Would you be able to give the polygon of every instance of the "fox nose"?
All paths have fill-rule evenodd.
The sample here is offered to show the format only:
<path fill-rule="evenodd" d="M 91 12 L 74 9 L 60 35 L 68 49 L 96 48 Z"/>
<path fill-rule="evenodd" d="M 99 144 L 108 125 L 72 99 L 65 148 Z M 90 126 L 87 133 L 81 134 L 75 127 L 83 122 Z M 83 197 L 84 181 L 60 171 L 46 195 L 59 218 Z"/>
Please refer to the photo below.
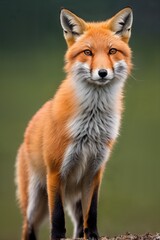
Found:
<path fill-rule="evenodd" d="M 106 77 L 108 73 L 106 69 L 100 69 L 98 72 L 99 76 L 102 78 Z"/>

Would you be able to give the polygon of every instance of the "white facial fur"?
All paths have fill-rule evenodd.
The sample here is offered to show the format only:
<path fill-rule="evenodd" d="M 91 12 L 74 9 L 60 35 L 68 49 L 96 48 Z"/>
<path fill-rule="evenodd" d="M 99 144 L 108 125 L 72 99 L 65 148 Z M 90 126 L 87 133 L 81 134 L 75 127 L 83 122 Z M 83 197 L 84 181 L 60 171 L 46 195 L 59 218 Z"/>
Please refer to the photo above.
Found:
<path fill-rule="evenodd" d="M 112 84 L 117 82 L 117 81 L 121 82 L 121 83 L 125 81 L 127 77 L 127 65 L 125 61 L 124 60 L 120 60 L 114 64 L 113 69 L 108 68 L 106 69 L 108 74 L 107 75 L 103 80 L 99 75 L 98 72 L 100 69 L 96 68 L 98 69 L 90 70 L 90 69 L 89 65 L 86 63 L 76 62 L 76 64 L 74 65 L 72 70 L 74 75 L 78 81 L 86 81 L 91 83 L 94 84 L 103 86 L 107 84 Z"/>

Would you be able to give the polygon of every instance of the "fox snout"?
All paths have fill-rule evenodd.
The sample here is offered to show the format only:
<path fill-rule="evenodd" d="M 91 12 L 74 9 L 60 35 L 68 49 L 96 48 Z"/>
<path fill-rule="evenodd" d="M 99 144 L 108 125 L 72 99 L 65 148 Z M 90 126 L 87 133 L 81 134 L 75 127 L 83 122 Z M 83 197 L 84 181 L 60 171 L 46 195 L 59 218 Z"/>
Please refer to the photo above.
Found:
<path fill-rule="evenodd" d="M 91 81 L 95 82 L 95 83 L 100 85 L 101 84 L 105 84 L 109 82 L 110 82 L 111 78 L 112 80 L 114 76 L 112 69 L 102 68 L 99 68 L 91 70 Z"/>
<path fill-rule="evenodd" d="M 124 60 L 120 60 L 114 64 L 112 68 L 99 68 L 93 69 L 88 65 L 90 64 L 78 62 L 74 65 L 73 69 L 73 73 L 75 81 L 82 81 L 82 80 L 96 85 L 101 85 L 103 86 L 109 83 L 111 84 L 115 84 L 117 82 L 123 82 L 126 80 L 127 76 L 128 68 L 126 63 Z"/>

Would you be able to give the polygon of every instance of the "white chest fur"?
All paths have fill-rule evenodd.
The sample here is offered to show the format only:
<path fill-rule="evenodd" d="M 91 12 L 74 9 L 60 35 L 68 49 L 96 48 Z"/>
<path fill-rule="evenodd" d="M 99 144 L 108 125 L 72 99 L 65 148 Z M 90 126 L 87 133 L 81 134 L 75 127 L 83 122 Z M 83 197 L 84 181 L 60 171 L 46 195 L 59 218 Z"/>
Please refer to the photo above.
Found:
<path fill-rule="evenodd" d="M 78 98 L 79 104 L 79 110 L 73 118 L 68 125 L 69 131 L 73 141 L 69 146 L 65 154 L 61 170 L 61 174 L 65 179 L 69 176 L 70 181 L 77 184 L 83 179 L 88 172 L 92 172 L 93 175 L 99 168 L 103 162 L 107 160 L 109 156 L 110 150 L 107 146 L 107 141 L 111 140 L 115 140 L 118 134 L 120 123 L 120 115 L 117 109 L 117 97 L 120 90 L 117 85 L 111 86 L 104 86 L 102 87 L 90 85 L 89 83 L 80 82 L 76 89 L 76 93 Z"/>

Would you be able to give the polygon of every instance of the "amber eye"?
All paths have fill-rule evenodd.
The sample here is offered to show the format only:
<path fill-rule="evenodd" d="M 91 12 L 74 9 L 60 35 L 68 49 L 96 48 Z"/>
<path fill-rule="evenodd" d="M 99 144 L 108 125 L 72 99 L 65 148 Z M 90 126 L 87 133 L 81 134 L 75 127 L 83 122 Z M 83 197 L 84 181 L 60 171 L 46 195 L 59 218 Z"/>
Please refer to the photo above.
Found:
<path fill-rule="evenodd" d="M 92 52 L 89 50 L 84 50 L 84 54 L 87 56 L 92 56 Z"/>
<path fill-rule="evenodd" d="M 109 51 L 109 54 L 112 55 L 116 53 L 117 51 L 117 49 L 113 48 L 112 47 Z"/>

